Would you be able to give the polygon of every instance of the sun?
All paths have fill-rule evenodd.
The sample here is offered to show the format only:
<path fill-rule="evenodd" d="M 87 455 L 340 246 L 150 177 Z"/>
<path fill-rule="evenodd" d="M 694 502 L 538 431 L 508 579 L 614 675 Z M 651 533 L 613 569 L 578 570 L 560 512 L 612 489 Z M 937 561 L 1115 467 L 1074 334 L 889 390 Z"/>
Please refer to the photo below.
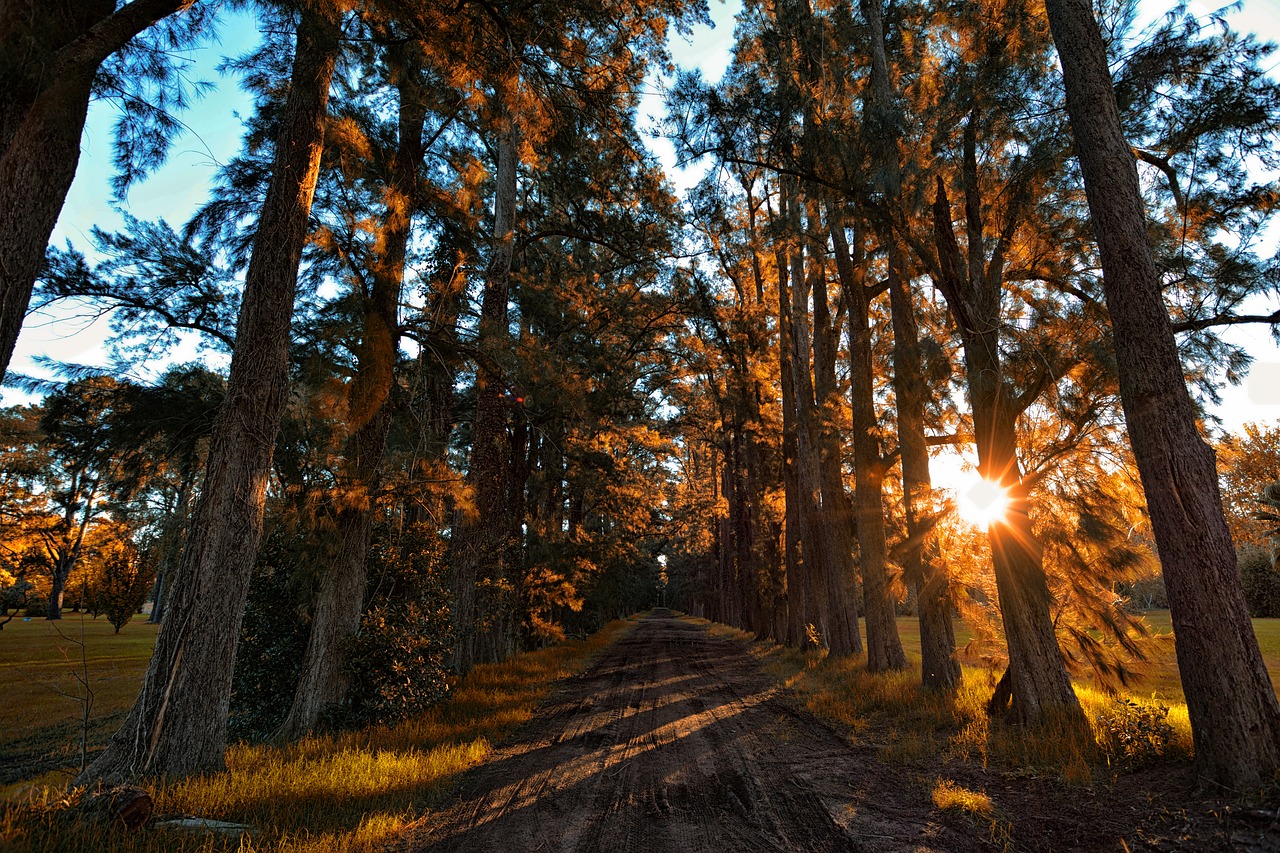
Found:
<path fill-rule="evenodd" d="M 1009 497 L 1005 488 L 995 482 L 975 476 L 959 484 L 955 490 L 957 499 L 957 509 L 961 518 L 975 526 L 984 528 L 1006 517 L 1009 507 Z"/>

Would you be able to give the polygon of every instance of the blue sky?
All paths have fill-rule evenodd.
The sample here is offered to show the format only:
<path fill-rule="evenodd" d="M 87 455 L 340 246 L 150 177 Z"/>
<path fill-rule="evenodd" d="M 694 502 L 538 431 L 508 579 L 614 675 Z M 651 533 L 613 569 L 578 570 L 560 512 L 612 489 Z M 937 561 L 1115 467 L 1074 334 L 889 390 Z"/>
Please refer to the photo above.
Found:
<path fill-rule="evenodd" d="M 163 218 L 176 226 L 182 224 L 204 199 L 214 170 L 238 151 L 241 128 L 235 114 L 248 115 L 251 102 L 232 79 L 220 77 L 215 69 L 224 55 L 237 55 L 256 43 L 256 27 L 250 18 L 241 14 L 223 23 L 221 44 L 206 46 L 196 54 L 193 77 L 217 82 L 219 88 L 182 117 L 189 129 L 177 142 L 167 164 L 146 181 L 134 187 L 120 207 L 141 220 Z M 59 245 L 68 239 L 84 250 L 90 228 L 95 225 L 111 231 L 123 222 L 110 194 L 112 105 L 99 102 L 92 106 L 77 175 L 52 240 Z M 1280 417 L 1280 351 L 1264 326 L 1229 329 L 1229 339 L 1247 348 L 1256 358 L 1253 369 L 1243 385 L 1223 390 L 1223 404 L 1215 412 L 1231 430 L 1248 421 L 1273 421 Z M 106 322 L 60 312 L 56 317 L 30 316 L 17 345 L 12 370 L 38 374 L 30 359 L 35 354 L 81 363 L 103 363 L 106 357 L 101 345 L 107 331 Z M 707 78 L 717 80 L 728 63 L 733 34 L 733 17 L 741 6 L 740 0 L 709 0 L 716 28 L 697 27 L 689 41 L 673 34 L 672 52 L 680 65 L 700 67 Z M 1231 17 L 1237 29 L 1255 32 L 1269 40 L 1280 43 L 1280 0 L 1244 0 L 1243 9 Z M 660 140 L 652 144 L 679 187 L 693 183 L 700 169 L 683 175 L 672 169 L 671 149 Z M 647 97 L 641 112 L 656 116 L 661 112 L 661 98 Z M 1145 8 L 1153 17 L 1168 7 L 1168 3 L 1149 0 Z M 5 403 L 23 400 L 22 394 L 6 389 Z M 194 357 L 193 349 L 175 354 L 180 361 Z M 1259 313 L 1277 308 L 1261 301 L 1256 307 Z M 1206 11 L 1217 6 L 1193 4 L 1193 8 Z"/>

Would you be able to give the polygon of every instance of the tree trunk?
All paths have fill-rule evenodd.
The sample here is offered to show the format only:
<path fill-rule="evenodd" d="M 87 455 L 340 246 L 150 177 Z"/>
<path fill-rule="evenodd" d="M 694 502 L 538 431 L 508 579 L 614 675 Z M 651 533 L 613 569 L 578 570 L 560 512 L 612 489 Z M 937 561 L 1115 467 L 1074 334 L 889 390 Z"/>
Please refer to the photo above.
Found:
<path fill-rule="evenodd" d="M 1213 453 L 1198 433 L 1195 408 L 1187 392 L 1174 337 L 1160 293 L 1160 278 L 1146 236 L 1146 221 L 1134 157 L 1123 135 L 1101 37 L 1088 0 L 1047 0 L 1049 20 L 1063 66 L 1068 108 L 1104 272 L 1104 291 L 1113 326 L 1122 403 L 1152 522 L 1169 596 L 1177 656 L 1193 732 L 1196 772 L 1205 779 L 1241 791 L 1273 782 L 1280 763 L 1280 709 L 1248 617 L 1231 541 L 1221 505 Z"/>
<path fill-rule="evenodd" d="M 340 22 L 335 14 L 303 13 L 299 24 L 289 92 L 284 105 L 271 178 L 263 204 L 246 279 L 227 391 L 211 437 L 205 478 L 171 596 L 169 617 L 163 625 L 136 704 L 104 753 L 77 781 L 82 784 L 93 780 L 151 775 L 173 778 L 225 769 L 226 727 L 233 663 L 250 578 L 262 532 L 263 509 L 274 444 L 287 395 L 289 335 L 299 265 L 320 163 L 329 90 L 339 48 Z"/>
<path fill-rule="evenodd" d="M 0 232 L 0 380 L 5 375 L 51 235 L 76 172 L 93 80 L 102 62 L 140 32 L 162 18 L 192 4 L 195 0 L 137 0 L 116 11 L 114 2 L 31 2 L 20 0 L 0 7 L 0 29 L 8 56 L 0 61 Z"/>
<path fill-rule="evenodd" d="M 926 391 L 923 378 L 917 327 L 909 285 L 902 273 L 903 261 L 897 244 L 890 244 L 889 287 L 894 344 L 893 359 L 895 392 L 897 401 L 898 435 L 902 470 L 904 512 L 908 539 L 903 559 L 904 575 L 915 586 L 921 639 L 922 683 L 926 688 L 942 691 L 955 691 L 962 680 L 961 668 L 956 658 L 950 580 L 934 537 L 921 517 L 933 504 L 929 452 L 926 440 L 924 417 Z"/>
<path fill-rule="evenodd" d="M 838 553 L 843 545 L 833 526 L 825 522 L 822 486 L 821 437 L 813 376 L 810 369 L 813 344 L 809 312 L 809 295 L 819 276 L 824 276 L 825 258 L 809 253 L 809 273 L 806 277 L 805 254 L 798 246 L 792 254 L 792 284 L 791 316 L 792 344 L 791 363 L 797 415 L 797 478 L 802 536 L 802 556 L 809 585 L 806 594 L 808 621 L 816 625 L 832 654 L 843 655 L 862 651 L 862 646 L 857 624 L 857 609 L 851 593 L 852 577 L 841 573 Z M 793 194 L 790 222 L 792 233 L 802 234 L 799 204 Z"/>
<path fill-rule="evenodd" d="M 924 414 L 926 393 L 923 377 L 915 309 L 906 272 L 901 241 L 888 222 L 877 223 L 880 240 L 887 249 L 891 318 L 894 340 L 893 365 L 907 541 L 903 562 L 905 578 L 915 587 L 921 636 L 922 684 L 931 689 L 954 690 L 961 678 L 960 667 L 954 656 L 955 643 L 949 581 L 934 542 L 921 523 L 920 512 L 932 503 L 930 460 L 925 434 Z M 901 169 L 897 154 L 901 134 L 894 106 L 893 87 L 889 76 L 883 8 L 880 0 L 861 0 L 860 6 L 867 24 L 871 63 L 869 122 L 883 196 L 890 216 L 896 215 L 900 205 Z"/>
<path fill-rule="evenodd" d="M 402 56 L 398 64 L 397 88 L 399 95 L 398 148 L 392 160 L 380 251 L 375 252 L 371 289 L 366 299 L 356 370 L 349 394 L 347 424 L 354 429 L 347 442 L 345 480 L 336 522 L 340 548 L 333 564 L 325 571 L 313 608 L 310 631 L 293 702 L 278 734 L 282 738 L 295 738 L 314 728 L 327 708 L 343 704 L 351 681 L 345 648 L 359 630 L 367 583 L 369 554 L 383 462 L 392 414 L 390 398 L 399 344 L 398 316 L 407 247 L 416 203 L 416 191 L 426 110 L 417 62 Z"/>
<path fill-rule="evenodd" d="M 780 248 L 775 254 L 778 282 L 778 354 L 780 370 L 782 417 L 782 472 L 785 507 L 784 530 L 784 565 L 787 617 L 786 637 L 788 645 L 798 648 L 804 647 L 807 636 L 807 611 L 805 565 L 801 557 L 801 529 L 799 487 L 797 471 L 798 443 L 794 381 L 791 363 L 792 353 L 791 299 L 789 289 L 789 264 L 786 250 Z"/>
<path fill-rule="evenodd" d="M 942 276 L 938 283 L 962 335 L 968 390 L 982 479 L 999 484 L 1009 495 L 1007 516 L 987 527 L 1010 663 L 1009 671 L 1012 705 L 1007 709 L 995 701 L 988 708 L 1020 723 L 1033 723 L 1052 711 L 1083 718 L 1058 646 L 1050 613 L 1051 597 L 1043 567 L 1042 549 L 1032 529 L 1026 490 L 1018 463 L 1015 427 L 1017 412 L 1009 399 L 999 353 L 1000 278 L 997 270 L 988 271 L 982 259 L 981 229 L 974 212 L 978 207 L 974 153 L 976 145 L 972 120 L 965 131 L 966 192 L 969 226 L 969 258 L 967 278 L 951 222 L 951 207 L 940 177 L 934 207 L 934 230 Z"/>
<path fill-rule="evenodd" d="M 856 264 L 846 240 L 842 219 L 833 204 L 828 204 L 829 225 L 849 323 L 849 359 L 855 482 L 854 500 L 860 563 L 863 580 L 868 670 L 874 672 L 905 669 L 906 659 L 897 630 L 895 608 L 889 581 L 883 498 L 884 464 L 882 460 L 880 434 L 874 403 L 873 354 L 870 319 L 870 306 L 860 264 Z"/>
<path fill-rule="evenodd" d="M 454 662 L 459 672 L 466 673 L 476 662 L 494 662 L 509 656 L 514 649 L 514 629 L 505 563 L 507 522 L 507 424 L 503 363 L 510 336 L 507 326 L 507 306 L 515 240 L 516 194 L 518 161 L 517 132 L 513 124 L 499 139 L 492 255 L 487 272 L 478 333 L 479 357 L 476 378 L 476 407 L 468 482 L 474 492 L 474 509 L 458 513 L 451 554 L 454 577 L 454 622 L 459 638 Z"/>
<path fill-rule="evenodd" d="M 46 619 L 50 621 L 61 621 L 66 582 L 69 575 L 70 568 L 65 557 L 60 556 L 53 565 L 51 575 L 51 586 L 47 609 Z"/>

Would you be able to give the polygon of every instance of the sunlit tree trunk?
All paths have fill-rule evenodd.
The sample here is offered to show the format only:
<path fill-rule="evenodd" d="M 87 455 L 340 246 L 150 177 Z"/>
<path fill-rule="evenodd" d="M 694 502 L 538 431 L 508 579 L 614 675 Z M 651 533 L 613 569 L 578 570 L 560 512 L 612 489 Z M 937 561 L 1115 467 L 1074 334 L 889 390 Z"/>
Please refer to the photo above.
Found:
<path fill-rule="evenodd" d="M 1160 293 L 1160 277 L 1147 239 L 1145 214 L 1134 156 L 1123 135 L 1104 46 L 1088 0 L 1047 0 L 1049 19 L 1064 71 L 1068 108 L 1104 273 L 1104 291 L 1113 326 L 1122 403 L 1149 510 L 1169 596 L 1179 668 L 1193 733 L 1197 774 L 1232 789 L 1245 790 L 1273 783 L 1280 764 L 1280 710 L 1248 616 L 1232 545 L 1221 504 L 1213 452 L 1198 433 L 1195 408 L 1186 388 L 1174 335 Z"/>
<path fill-rule="evenodd" d="M 967 274 L 952 227 L 951 210 L 942 180 L 938 177 L 934 213 L 934 229 L 942 277 L 938 282 L 962 336 L 969 398 L 979 459 L 978 472 L 986 480 L 1000 485 L 1010 497 L 1007 515 L 987 528 L 1009 658 L 1009 667 L 989 705 L 993 713 L 1006 713 L 1017 722 L 1032 723 L 1055 711 L 1080 717 L 1079 703 L 1072 688 L 1056 638 L 1050 612 L 1051 596 L 1043 566 L 1042 548 L 1031 526 L 1027 491 L 1018 462 L 1015 426 L 1021 408 L 1011 399 L 1000 361 L 999 342 L 1001 279 L 998 263 L 985 264 L 981 230 L 975 211 L 978 207 L 972 119 L 965 131 L 966 204 L 970 246 Z"/>
<path fill-rule="evenodd" d="M 323 148 L 325 116 L 341 36 L 338 12 L 301 13 L 289 90 L 281 115 L 273 167 L 248 268 L 226 396 L 211 437 L 205 478 L 170 599 L 170 614 L 162 628 L 137 701 L 107 749 L 81 777 L 80 782 L 150 775 L 172 778 L 223 770 L 232 670 L 250 576 L 262 534 L 263 509 L 274 444 L 287 395 L 289 335 L 298 271 Z"/>
<path fill-rule="evenodd" d="M 351 434 L 348 439 L 336 523 L 339 548 L 333 563 L 324 571 L 312 609 L 310 631 L 293 702 L 278 734 L 285 739 L 299 736 L 317 725 L 326 709 L 343 704 L 352 678 L 344 649 L 359 630 L 365 595 L 369 558 L 383 458 L 392 417 L 391 392 L 399 345 L 398 317 L 406 255 L 414 211 L 426 108 L 417 63 L 402 53 L 397 59 L 397 89 L 399 96 L 398 147 L 389 168 L 388 203 L 372 270 L 372 285 L 365 299 L 355 374 L 351 382 L 346 418 Z"/>

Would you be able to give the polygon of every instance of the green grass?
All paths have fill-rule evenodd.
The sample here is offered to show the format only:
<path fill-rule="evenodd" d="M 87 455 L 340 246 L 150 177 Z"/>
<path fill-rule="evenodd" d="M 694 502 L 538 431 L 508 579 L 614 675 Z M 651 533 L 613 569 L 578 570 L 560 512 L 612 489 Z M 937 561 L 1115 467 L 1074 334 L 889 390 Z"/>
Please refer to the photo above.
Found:
<path fill-rule="evenodd" d="M 137 617 L 116 634 L 105 618 L 95 620 L 68 612 L 60 623 L 34 618 L 29 623 L 17 618 L 0 630 L 0 684 L 4 684 L 4 700 L 0 706 L 0 799 L 15 780 L 44 771 L 78 767 L 85 691 L 77 677 L 86 675 L 92 698 L 89 737 L 90 750 L 103 747 L 135 699 L 159 629 Z M 80 643 L 83 637 L 83 660 Z"/>
<path fill-rule="evenodd" d="M 1169 610 L 1146 612 L 1146 618 L 1154 633 L 1169 637 L 1169 642 L 1164 646 L 1167 650 L 1160 658 L 1149 662 L 1143 666 L 1143 677 L 1133 692 L 1152 697 L 1180 703 L 1185 701 L 1172 644 L 1172 627 Z M 1273 687 L 1280 693 L 1280 619 L 1274 618 L 1251 619 Z"/>
<path fill-rule="evenodd" d="M 189 814 L 211 819 L 251 825 L 255 830 L 243 841 L 209 834 L 154 830 L 131 834 L 111 826 L 85 825 L 68 820 L 58 806 L 66 800 L 62 786 L 34 786 L 0 812 L 0 849 L 14 853 L 60 850 L 88 850 L 133 853 L 168 851 L 275 851 L 287 853 L 375 849 L 445 797 L 457 775 L 486 757 L 494 743 L 527 720 L 557 681 L 582 670 L 593 656 L 631 629 L 631 623 L 618 620 L 590 638 L 518 656 L 501 664 L 477 666 L 455 689 L 450 700 L 397 725 L 375 727 L 330 736 L 310 737 L 284 747 L 238 745 L 227 751 L 228 772 L 150 786 L 157 814 Z"/>

